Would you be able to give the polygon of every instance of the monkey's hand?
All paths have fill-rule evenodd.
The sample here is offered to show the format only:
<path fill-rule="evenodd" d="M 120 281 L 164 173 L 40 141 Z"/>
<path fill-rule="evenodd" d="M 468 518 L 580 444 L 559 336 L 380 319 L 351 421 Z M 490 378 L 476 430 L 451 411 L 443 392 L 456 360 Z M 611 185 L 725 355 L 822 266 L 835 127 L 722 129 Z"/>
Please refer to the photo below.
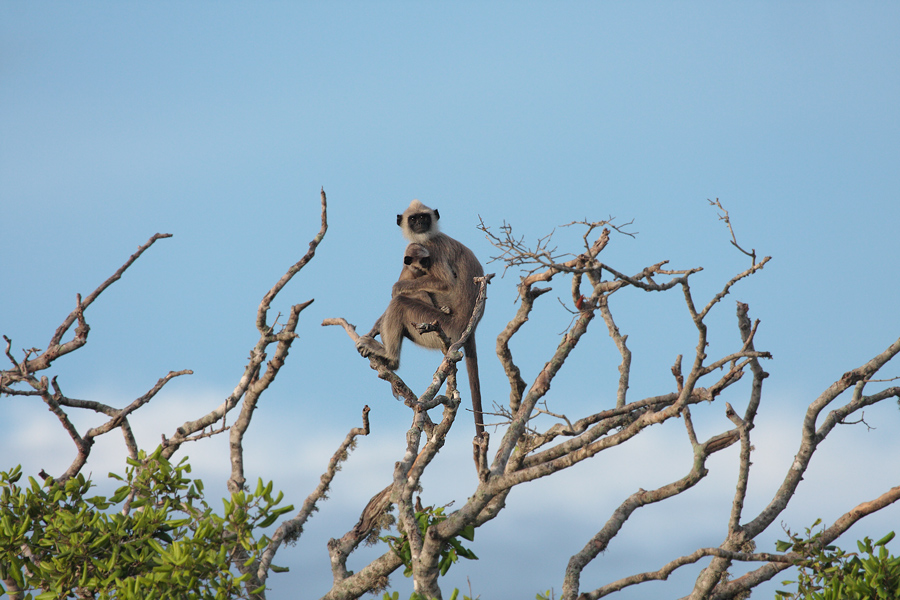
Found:
<path fill-rule="evenodd" d="M 448 315 L 452 313 L 451 309 L 447 306 L 442 306 L 438 308 L 444 313 Z"/>

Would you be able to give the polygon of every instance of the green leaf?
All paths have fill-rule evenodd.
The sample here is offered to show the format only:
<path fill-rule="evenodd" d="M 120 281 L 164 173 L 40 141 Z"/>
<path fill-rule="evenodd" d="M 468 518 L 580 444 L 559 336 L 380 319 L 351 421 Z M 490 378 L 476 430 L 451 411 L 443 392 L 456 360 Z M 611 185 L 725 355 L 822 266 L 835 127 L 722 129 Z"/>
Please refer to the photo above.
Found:
<path fill-rule="evenodd" d="M 474 526 L 470 524 L 465 527 L 458 535 L 469 541 L 474 541 L 475 530 Z"/>
<path fill-rule="evenodd" d="M 169 544 L 173 543 L 173 538 L 167 533 L 163 531 L 157 531 L 154 535 L 154 537 Z"/>
<path fill-rule="evenodd" d="M 273 510 L 273 514 L 277 516 L 290 512 L 294 511 L 294 505 L 289 505 L 277 508 Z"/>
<path fill-rule="evenodd" d="M 271 514 L 268 517 L 258 524 L 258 528 L 265 528 L 271 526 L 277 519 L 279 515 Z"/>
<path fill-rule="evenodd" d="M 248 572 L 241 575 L 235 579 L 236 584 L 237 583 L 242 583 L 248 579 L 252 576 L 252 572 Z"/>

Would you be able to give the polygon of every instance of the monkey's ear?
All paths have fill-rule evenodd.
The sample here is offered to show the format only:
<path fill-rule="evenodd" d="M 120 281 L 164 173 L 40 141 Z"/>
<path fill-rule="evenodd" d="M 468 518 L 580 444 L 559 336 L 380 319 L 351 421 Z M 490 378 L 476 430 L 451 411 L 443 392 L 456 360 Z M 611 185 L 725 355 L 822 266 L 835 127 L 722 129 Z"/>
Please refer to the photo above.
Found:
<path fill-rule="evenodd" d="M 402 225 L 402 218 L 403 218 L 401 214 L 398 214 L 397 217 L 397 225 L 400 226 Z"/>
<path fill-rule="evenodd" d="M 434 214 L 435 220 L 438 220 L 440 217 L 439 213 L 437 209 L 434 209 Z"/>

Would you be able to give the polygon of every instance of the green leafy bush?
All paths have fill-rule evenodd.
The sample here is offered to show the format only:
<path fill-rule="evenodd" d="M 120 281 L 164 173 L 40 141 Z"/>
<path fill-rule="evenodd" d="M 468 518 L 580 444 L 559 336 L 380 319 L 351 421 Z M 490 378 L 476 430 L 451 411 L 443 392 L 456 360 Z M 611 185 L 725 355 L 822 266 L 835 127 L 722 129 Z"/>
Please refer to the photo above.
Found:
<path fill-rule="evenodd" d="M 255 530 L 272 524 L 281 514 L 293 510 L 292 506 L 278 507 L 283 495 L 272 498 L 272 483 L 259 482 L 254 493 L 239 492 L 224 500 L 224 515 L 218 515 L 204 502 L 202 482 L 185 476 L 191 470 L 185 459 L 173 466 L 157 452 L 148 457 L 142 452 L 139 460 L 129 459 L 125 479 L 110 472 L 110 476 L 126 483 L 110 497 L 87 495 L 93 484 L 81 474 L 61 483 L 49 478 L 41 484 L 30 476 L 24 485 L 20 466 L 0 474 L 0 578 L 7 586 L 0 589 L 14 598 L 45 600 L 75 596 L 103 599 L 157 598 L 218 599 L 247 597 L 250 592 L 242 585 L 253 574 L 236 572 L 235 565 L 252 566 L 270 541 L 265 535 L 255 538 Z"/>
<path fill-rule="evenodd" d="M 797 592 L 776 591 L 777 600 L 894 600 L 900 597 L 900 558 L 890 554 L 885 545 L 895 537 L 893 531 L 876 542 L 867 537 L 857 542 L 859 553 L 848 553 L 836 546 L 827 546 L 823 549 L 816 549 L 815 543 L 820 537 L 821 533 L 811 534 L 811 529 L 807 529 L 805 538 L 790 534 L 790 541 L 778 541 L 776 547 L 780 553 L 791 550 L 807 557 L 798 563 L 799 568 L 798 581 L 783 581 L 784 585 L 797 584 Z M 817 520 L 813 527 L 821 523 Z"/>

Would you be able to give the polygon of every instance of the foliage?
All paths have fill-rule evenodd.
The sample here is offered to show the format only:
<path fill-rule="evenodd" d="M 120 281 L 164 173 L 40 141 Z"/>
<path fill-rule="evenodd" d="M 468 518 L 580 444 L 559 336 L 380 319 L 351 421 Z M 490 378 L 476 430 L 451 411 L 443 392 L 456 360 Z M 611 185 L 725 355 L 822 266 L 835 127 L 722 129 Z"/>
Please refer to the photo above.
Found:
<path fill-rule="evenodd" d="M 479 559 L 472 551 L 462 546 L 456 536 L 447 539 L 440 553 L 439 570 L 441 576 L 445 575 L 453 563 L 457 562 L 460 557 L 472 560 Z M 391 548 L 401 559 L 405 567 L 404 575 L 409 578 L 413 573 L 411 549 L 408 538 L 405 534 L 400 536 L 386 536 L 381 539 L 389 544 Z M 415 521 L 423 538 L 425 537 L 427 529 L 433 525 L 446 520 L 443 507 L 427 507 L 415 513 Z M 474 526 L 470 524 L 461 531 L 459 536 L 469 541 L 474 541 Z"/>
<path fill-rule="evenodd" d="M 778 541 L 776 545 L 779 552 L 790 550 L 805 557 L 799 564 L 798 581 L 783 581 L 784 585 L 797 584 L 797 592 L 778 591 L 775 596 L 779 600 L 892 600 L 900 597 L 900 557 L 891 556 L 885 545 L 892 540 L 895 534 L 891 532 L 876 542 L 867 537 L 857 542 L 859 553 L 848 553 L 832 544 L 822 549 L 817 546 L 822 532 L 811 534 L 811 528 L 806 528 L 806 538 L 788 532 L 791 541 Z M 820 524 L 818 519 L 813 527 Z"/>
<path fill-rule="evenodd" d="M 185 476 L 191 471 L 186 458 L 175 466 L 163 458 L 159 450 L 152 455 L 139 454 L 140 460 L 129 459 L 125 479 L 110 472 L 110 477 L 126 482 L 109 498 L 98 496 L 86 497 L 93 483 L 80 474 L 62 483 L 47 477 L 42 486 L 32 476 L 24 486 L 20 466 L 0 474 L 0 579 L 15 583 L 22 595 L 6 590 L 13 597 L 44 599 L 69 597 L 124 598 L 181 598 L 212 599 L 247 597 L 247 591 L 240 588 L 252 573 L 237 574 L 230 568 L 238 557 L 247 566 L 256 561 L 269 542 L 267 537 L 254 538 L 254 530 L 268 526 L 293 507 L 277 507 L 283 495 L 272 498 L 272 483 L 265 485 L 260 481 L 254 494 L 240 492 L 224 500 L 224 516 L 216 515 L 203 499 L 203 483 Z"/>
<path fill-rule="evenodd" d="M 392 595 L 386 592 L 383 595 L 383 600 L 399 600 L 400 597 L 399 592 L 394 591 Z M 413 592 L 411 595 L 409 600 L 428 600 L 420 594 Z M 454 589 L 450 596 L 450 600 L 459 600 L 459 589 Z M 462 600 L 477 600 L 477 598 L 473 598 L 464 595 Z"/>

